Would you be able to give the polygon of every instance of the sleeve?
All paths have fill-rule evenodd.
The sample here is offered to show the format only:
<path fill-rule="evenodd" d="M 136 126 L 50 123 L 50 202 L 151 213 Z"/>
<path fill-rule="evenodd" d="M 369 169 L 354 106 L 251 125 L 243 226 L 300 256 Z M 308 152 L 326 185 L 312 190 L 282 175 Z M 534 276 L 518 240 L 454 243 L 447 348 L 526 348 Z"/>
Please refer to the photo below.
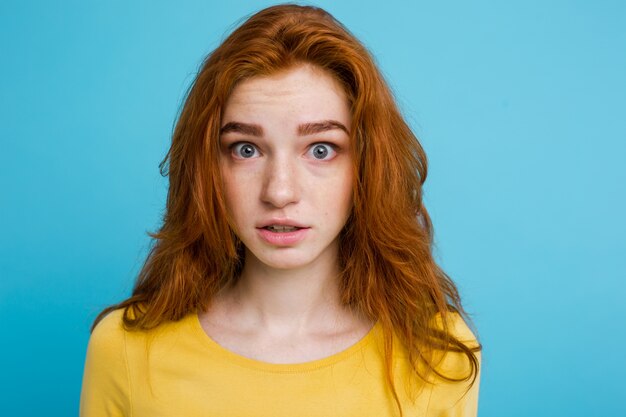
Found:
<path fill-rule="evenodd" d="M 432 415 L 439 417 L 477 417 L 480 376 L 480 372 L 482 364 L 480 350 L 475 352 L 478 362 L 478 371 L 476 378 L 470 387 L 471 380 L 459 382 L 447 382 L 441 381 L 434 386 L 428 407 L 436 410 Z M 455 378 L 462 378 L 468 375 L 471 369 L 470 364 L 465 354 L 457 352 L 446 352 L 437 366 L 437 370 L 443 374 Z M 479 346 L 478 341 L 461 316 L 455 313 L 450 319 L 450 328 L 454 335 L 471 348 Z"/>
<path fill-rule="evenodd" d="M 125 331 L 122 326 L 121 311 L 114 311 L 105 317 L 96 327 L 92 333 L 88 345 L 83 377 L 80 401 L 80 417 L 113 417 L 130 416 L 130 388 L 128 367 L 126 355 L 125 336 Z"/>

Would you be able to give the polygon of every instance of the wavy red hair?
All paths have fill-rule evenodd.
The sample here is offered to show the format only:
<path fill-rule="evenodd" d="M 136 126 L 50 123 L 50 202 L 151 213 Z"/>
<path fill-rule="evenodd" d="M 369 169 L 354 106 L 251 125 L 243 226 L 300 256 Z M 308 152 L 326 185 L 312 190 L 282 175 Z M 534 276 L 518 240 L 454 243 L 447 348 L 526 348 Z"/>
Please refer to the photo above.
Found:
<path fill-rule="evenodd" d="M 422 186 L 427 176 L 427 161 L 423 148 L 404 120 L 386 83 L 365 47 L 328 13 L 319 8 L 294 5 L 280 5 L 267 8 L 250 17 L 207 57 L 190 89 L 175 128 L 170 149 L 160 167 L 163 175 L 169 175 L 170 182 L 163 224 L 158 232 L 149 234 L 155 241 L 139 275 L 131 297 L 104 310 L 97 318 L 94 325 L 111 310 L 124 308 L 124 325 L 131 330 L 150 329 L 166 321 L 174 321 L 206 309 L 217 291 L 236 280 L 243 264 L 242 246 L 229 222 L 224 199 L 218 161 L 221 115 L 230 93 L 241 80 L 286 69 L 299 63 L 310 63 L 324 69 L 343 84 L 351 107 L 353 124 L 350 129 L 355 175 L 353 212 L 340 236 L 341 294 L 343 302 L 381 324 L 384 336 L 387 379 L 397 405 L 402 410 L 393 382 L 392 359 L 394 333 L 401 342 L 417 375 L 425 379 L 432 373 L 451 381 L 474 380 L 478 372 L 477 346 L 468 346 L 453 335 L 445 319 L 451 310 L 465 315 L 454 282 L 436 265 L 432 255 L 432 224 L 422 201 Z M 463 352 L 472 369 L 466 378 L 456 379 L 437 373 L 433 359 L 434 350 Z M 444 318 L 442 326 L 434 325 L 433 318 L 438 314 Z"/>

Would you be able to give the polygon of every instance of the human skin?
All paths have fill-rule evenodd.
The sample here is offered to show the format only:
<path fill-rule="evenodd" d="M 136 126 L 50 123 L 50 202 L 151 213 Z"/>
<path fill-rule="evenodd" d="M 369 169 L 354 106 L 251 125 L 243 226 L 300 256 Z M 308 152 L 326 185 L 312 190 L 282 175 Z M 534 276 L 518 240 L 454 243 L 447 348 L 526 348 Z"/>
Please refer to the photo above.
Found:
<path fill-rule="evenodd" d="M 311 360 L 331 355 L 355 343 L 372 327 L 371 321 L 343 305 L 339 297 L 338 237 L 352 209 L 353 169 L 349 130 L 351 123 L 350 107 L 342 87 L 337 80 L 320 68 L 307 64 L 302 64 L 268 76 L 250 78 L 236 85 L 225 106 L 221 125 L 220 146 L 220 165 L 227 208 L 236 233 L 245 246 L 245 265 L 234 286 L 225 288 L 213 298 L 210 308 L 200 317 L 204 330 L 223 346 L 245 356 L 271 362 L 294 362 Z M 291 223 L 305 227 L 295 242 L 267 239 L 259 228 L 274 223 Z"/>
<path fill-rule="evenodd" d="M 349 134 L 338 125 L 349 129 L 351 118 L 349 106 L 342 87 L 336 80 L 319 68 L 309 65 L 302 65 L 267 77 L 256 77 L 243 81 L 235 87 L 225 106 L 222 127 L 230 125 L 230 129 L 220 136 L 221 151 L 220 166 L 224 183 L 227 207 L 233 219 L 237 234 L 246 248 L 246 270 L 255 265 L 278 270 L 305 268 L 313 263 L 335 265 L 337 256 L 337 238 L 349 215 L 352 203 L 352 161 L 349 149 Z M 281 239 L 285 234 L 265 231 L 260 227 L 280 223 L 296 224 L 305 227 L 295 239 Z M 308 123 L 320 123 L 319 132 L 299 132 L 299 128 Z M 255 125 L 263 132 L 252 132 L 232 126 L 233 122 L 239 125 Z"/>

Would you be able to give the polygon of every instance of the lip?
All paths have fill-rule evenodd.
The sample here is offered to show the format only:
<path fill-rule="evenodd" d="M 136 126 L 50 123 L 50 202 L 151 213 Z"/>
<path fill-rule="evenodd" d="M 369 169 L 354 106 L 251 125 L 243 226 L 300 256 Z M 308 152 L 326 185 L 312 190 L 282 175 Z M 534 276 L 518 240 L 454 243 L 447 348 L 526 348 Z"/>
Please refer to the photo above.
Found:
<path fill-rule="evenodd" d="M 292 219 L 288 218 L 278 218 L 276 217 L 261 221 L 257 227 L 257 231 L 261 239 L 267 243 L 274 246 L 285 247 L 292 246 L 303 240 L 307 235 L 309 233 L 310 227 Z M 275 225 L 297 227 L 298 230 L 287 232 L 275 232 L 264 228 L 271 225 Z"/>
<path fill-rule="evenodd" d="M 274 232 L 267 229 L 261 228 L 257 229 L 259 235 L 261 239 L 270 244 L 276 246 L 292 246 L 301 241 L 306 237 L 310 229 L 311 228 L 303 228 L 299 229 L 289 232 Z M 277 224 L 276 222 L 271 224 Z"/>
<path fill-rule="evenodd" d="M 291 219 L 287 218 L 270 218 L 272 219 L 265 220 L 255 226 L 258 229 L 262 229 L 268 226 L 275 225 L 286 226 L 297 227 L 303 229 L 309 228 L 309 226 L 303 224 Z"/>

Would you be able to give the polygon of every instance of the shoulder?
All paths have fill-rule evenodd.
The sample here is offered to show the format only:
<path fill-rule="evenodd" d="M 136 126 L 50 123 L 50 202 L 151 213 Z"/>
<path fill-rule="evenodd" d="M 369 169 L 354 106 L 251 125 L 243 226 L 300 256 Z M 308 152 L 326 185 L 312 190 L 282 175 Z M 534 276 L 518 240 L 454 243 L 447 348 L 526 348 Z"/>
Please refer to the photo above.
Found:
<path fill-rule="evenodd" d="M 468 324 L 460 314 L 455 312 L 451 312 L 444 315 L 438 314 L 435 318 L 436 327 L 440 329 L 447 329 L 448 334 L 460 342 L 470 350 L 475 360 L 475 364 L 468 353 L 454 347 L 448 350 L 439 350 L 434 352 L 433 363 L 435 371 L 439 374 L 452 379 L 450 380 L 434 377 L 430 400 L 430 407 L 439 415 L 476 416 L 480 381 L 481 349 L 480 343 Z"/>
<path fill-rule="evenodd" d="M 477 337 L 466 320 L 464 319 L 462 315 L 457 312 L 452 311 L 445 313 L 437 313 L 433 318 L 433 327 L 439 330 L 445 330 L 451 336 L 471 349 L 475 349 L 480 347 Z"/>
<path fill-rule="evenodd" d="M 84 370 L 80 404 L 80 415 L 86 417 L 110 415 L 124 415 L 124 410 L 128 410 L 130 405 L 128 372 L 125 341 L 125 331 L 122 321 L 122 310 L 117 310 L 110 313 L 101 320 L 94 329 L 89 340 Z"/>
<path fill-rule="evenodd" d="M 123 310 L 115 310 L 103 318 L 96 326 L 91 334 L 87 349 L 86 364 L 86 371 L 91 372 L 91 377 L 101 377 L 113 373 L 126 373 L 126 331 L 123 325 Z"/>
<path fill-rule="evenodd" d="M 479 360 L 480 344 L 476 336 L 460 313 L 454 312 L 449 312 L 444 314 L 438 313 L 434 318 L 434 327 L 440 330 L 446 331 L 451 338 L 455 339 L 469 349 L 473 351 Z M 441 370 L 451 372 L 455 374 L 461 373 L 464 374 L 471 371 L 471 365 L 468 357 L 465 352 L 460 352 L 454 348 L 455 343 L 452 343 L 451 349 L 438 352 Z"/>
<path fill-rule="evenodd" d="M 92 336 L 97 335 L 112 335 L 116 334 L 119 336 L 124 332 L 123 321 L 124 309 L 120 309 L 114 310 L 109 313 L 100 320 L 95 327 L 92 333 Z"/>
<path fill-rule="evenodd" d="M 123 324 L 123 310 L 119 309 L 111 312 L 104 317 L 96 326 L 93 330 L 89 340 L 88 353 L 98 353 L 104 355 L 110 356 L 121 353 L 124 347 L 125 341 L 125 335 L 126 331 Z"/>

